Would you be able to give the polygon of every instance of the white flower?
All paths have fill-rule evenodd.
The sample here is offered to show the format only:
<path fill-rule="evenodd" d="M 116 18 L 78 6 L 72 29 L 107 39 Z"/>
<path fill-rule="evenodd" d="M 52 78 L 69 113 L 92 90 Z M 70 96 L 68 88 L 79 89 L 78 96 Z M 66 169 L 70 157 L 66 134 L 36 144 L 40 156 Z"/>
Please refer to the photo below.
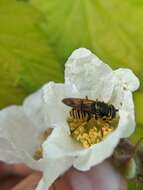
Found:
<path fill-rule="evenodd" d="M 134 106 L 132 95 L 132 92 L 136 90 L 139 86 L 139 82 L 136 76 L 128 69 L 118 69 L 114 71 L 100 60 L 88 50 L 83 48 L 75 50 L 69 58 L 65 66 L 65 84 L 59 84 L 51 82 L 47 84 L 40 90 L 26 99 L 23 106 L 13 106 L 5 109 L 0 112 L 0 159 L 7 162 L 14 163 L 22 162 L 35 169 L 43 171 L 44 175 L 37 188 L 39 190 L 46 190 L 52 184 L 55 179 L 73 165 L 76 168 L 83 171 L 88 170 L 93 166 L 98 164 L 110 156 L 121 138 L 127 137 L 131 135 L 135 129 Z M 98 100 L 113 104 L 119 111 L 119 120 L 118 127 L 104 139 L 100 142 L 88 148 L 83 147 L 71 137 L 69 126 L 67 122 L 67 114 L 71 108 L 62 103 L 62 99 L 71 97 L 80 98 L 85 98 L 87 95 L 89 99 Z M 36 160 L 33 158 L 36 148 L 40 146 L 40 135 L 49 128 L 53 128 L 52 132 L 42 144 L 43 156 L 40 160 Z"/>

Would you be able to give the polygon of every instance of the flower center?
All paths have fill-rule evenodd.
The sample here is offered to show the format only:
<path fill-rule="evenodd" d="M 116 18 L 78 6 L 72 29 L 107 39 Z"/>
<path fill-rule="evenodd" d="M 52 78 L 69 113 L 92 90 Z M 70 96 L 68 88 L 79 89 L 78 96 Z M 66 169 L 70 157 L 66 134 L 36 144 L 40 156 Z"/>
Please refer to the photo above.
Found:
<path fill-rule="evenodd" d="M 114 118 L 109 120 L 110 119 L 102 118 L 96 118 L 95 115 L 89 115 L 88 113 L 75 110 L 76 109 L 72 109 L 69 113 L 68 119 L 67 120 L 70 128 L 71 134 L 72 137 L 79 142 L 80 142 L 83 147 L 87 148 L 102 141 L 103 139 L 117 128 L 119 120 L 119 116 L 118 115 Z"/>

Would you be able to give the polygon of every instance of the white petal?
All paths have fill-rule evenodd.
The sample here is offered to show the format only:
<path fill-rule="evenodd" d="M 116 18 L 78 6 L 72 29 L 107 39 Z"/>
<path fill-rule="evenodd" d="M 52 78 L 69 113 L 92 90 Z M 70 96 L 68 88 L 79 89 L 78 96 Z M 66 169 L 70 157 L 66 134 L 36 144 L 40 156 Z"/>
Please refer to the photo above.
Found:
<path fill-rule="evenodd" d="M 113 104 L 117 109 L 121 109 L 123 100 L 124 98 L 124 94 L 125 90 L 124 90 L 122 85 L 120 84 L 118 79 L 116 79 L 115 82 L 114 88 L 112 94 L 112 95 L 108 103 L 111 104 Z"/>
<path fill-rule="evenodd" d="M 117 109 L 122 110 L 123 110 L 128 113 L 128 122 L 126 126 L 123 130 L 123 134 L 122 137 L 124 138 L 128 137 L 134 132 L 135 128 L 135 120 L 134 105 L 132 92 L 126 88 L 125 89 L 123 85 L 119 79 L 117 79 L 115 83 L 117 84 L 114 87 L 114 88 L 111 99 L 110 99 L 109 103 L 112 103 Z"/>
<path fill-rule="evenodd" d="M 109 100 L 112 94 L 113 89 L 114 85 L 114 77 L 112 69 L 106 64 L 105 64 L 97 57 L 88 50 L 83 48 L 82 48 L 75 50 L 69 58 L 65 66 L 65 84 L 70 86 L 74 86 L 75 87 L 82 97 L 89 96 L 89 98 L 93 98 L 95 99 L 97 98 L 106 102 Z"/>
<path fill-rule="evenodd" d="M 123 131 L 123 137 L 128 137 L 134 132 L 135 128 L 135 121 L 134 104 L 133 99 L 132 92 L 126 89 L 124 89 L 122 85 L 116 85 L 113 92 L 112 96 L 109 102 L 111 103 L 117 108 L 121 110 L 123 110 L 127 112 L 128 114 L 128 122 L 126 127 Z"/>
<path fill-rule="evenodd" d="M 29 119 L 39 131 L 40 132 L 48 128 L 46 121 L 46 106 L 43 96 L 43 90 L 41 87 L 41 89 L 31 95 L 25 99 L 23 106 L 24 111 L 26 115 L 27 115 Z"/>
<path fill-rule="evenodd" d="M 46 123 L 47 121 L 48 126 L 53 127 L 57 124 L 60 125 L 60 123 L 66 123 L 66 116 L 68 108 L 69 107 L 65 106 L 62 102 L 62 99 L 66 97 L 66 92 L 65 85 L 63 84 L 57 84 L 53 82 L 51 82 L 49 83 L 43 87 L 44 99 L 44 100 L 46 104 L 46 114 L 47 118 Z"/>
<path fill-rule="evenodd" d="M 137 90 L 139 87 L 139 80 L 135 75 L 130 69 L 123 69 L 121 68 L 114 71 L 114 72 L 116 76 L 119 80 L 124 88 L 128 90 L 133 91 Z"/>
<path fill-rule="evenodd" d="M 7 140 L 9 139 L 5 139 L 1 137 L 0 138 L 0 145 L 1 143 L 0 150 L 0 160 L 2 160 L 3 161 L 11 164 L 24 163 L 31 168 L 39 171 L 44 171 L 45 167 L 47 164 L 47 160 L 43 159 L 37 160 L 39 161 L 34 160 L 32 156 L 27 152 L 23 150 L 18 148 L 15 144 L 12 144 L 14 143 Z"/>
<path fill-rule="evenodd" d="M 72 158 L 65 158 L 63 157 L 62 159 L 58 160 L 54 159 L 50 160 L 49 159 L 47 165 L 45 169 L 43 178 L 40 182 L 37 188 L 35 189 L 38 190 L 47 190 L 58 177 L 60 176 L 72 166 L 73 160 Z"/>
<path fill-rule="evenodd" d="M 120 115 L 120 119 L 119 123 L 118 128 L 100 143 L 99 143 L 95 145 L 90 148 L 86 149 L 80 146 L 80 144 L 75 141 L 75 140 L 71 138 L 64 126 L 56 127 L 53 131 L 49 138 L 44 142 L 43 147 L 44 153 L 44 157 L 48 159 L 56 159 L 64 157 L 70 157 L 68 156 L 75 158 L 74 161 L 74 167 L 75 167 L 80 170 L 87 170 L 91 167 L 100 163 L 111 155 L 114 149 L 118 143 L 124 132 L 128 123 L 128 112 L 124 111 L 120 111 L 119 113 Z"/>
<path fill-rule="evenodd" d="M 67 131 L 66 126 L 58 126 L 60 127 L 55 127 L 52 133 L 47 140 L 43 143 L 43 147 L 44 157 L 48 159 L 51 158 L 61 158 L 65 156 L 75 156 L 79 153 L 78 152 L 83 150 L 84 151 L 83 147 L 78 143 L 71 137 L 69 132 Z"/>
<path fill-rule="evenodd" d="M 70 57 L 70 59 L 74 59 L 85 58 L 91 55 L 91 51 L 85 48 L 80 48 L 75 50 L 74 50 Z"/>
<path fill-rule="evenodd" d="M 129 91 L 125 91 L 124 93 L 124 97 L 122 107 L 121 109 L 126 111 L 128 114 L 128 121 L 125 128 L 124 129 L 122 133 L 122 137 L 124 138 L 128 137 L 134 132 L 135 128 L 135 116 L 134 109 L 133 96 L 131 92 Z"/>
<path fill-rule="evenodd" d="M 11 158 L 4 155 L 11 155 L 16 158 L 13 160 L 23 160 L 23 153 L 26 152 L 26 154 L 31 155 L 33 154 L 38 141 L 37 139 L 38 135 L 37 129 L 36 128 L 33 124 L 27 117 L 23 111 L 22 107 L 18 106 L 12 106 L 0 111 L 0 140 L 1 142 L 0 151 L 3 152 L 3 156 L 1 153 L 0 156 L 0 160 L 7 161 L 9 162 L 10 159 Z M 13 162 L 12 159 L 11 162 Z"/>
<path fill-rule="evenodd" d="M 10 142 L 8 140 L 1 137 L 0 138 L 0 160 L 5 161 L 11 164 L 16 163 L 20 163 L 21 161 L 22 160 L 18 157 L 17 152 Z"/>
<path fill-rule="evenodd" d="M 101 142 L 86 150 L 86 152 L 81 153 L 77 159 L 76 159 L 74 163 L 74 167 L 80 170 L 84 171 L 88 170 L 93 166 L 98 164 L 105 160 L 107 158 L 111 156 L 121 137 L 123 129 L 125 128 L 128 121 L 128 117 L 127 119 L 128 114 L 126 112 L 122 111 L 120 111 L 120 119 L 118 127 L 115 131 L 108 136 Z"/>

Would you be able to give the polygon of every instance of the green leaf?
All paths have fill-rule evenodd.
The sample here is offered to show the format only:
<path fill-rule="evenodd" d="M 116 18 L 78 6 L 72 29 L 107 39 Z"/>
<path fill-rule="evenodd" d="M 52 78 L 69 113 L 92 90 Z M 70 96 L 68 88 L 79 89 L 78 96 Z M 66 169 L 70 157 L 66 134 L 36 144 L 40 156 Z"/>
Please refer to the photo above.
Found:
<path fill-rule="evenodd" d="M 105 0 L 63 0 L 61 3 L 61 0 L 31 0 L 34 6 L 38 8 L 45 16 L 47 23 L 43 22 L 42 26 L 45 30 L 49 36 L 50 42 L 56 49 L 58 55 L 62 58 L 62 63 L 69 55 L 73 49 L 83 46 L 89 48 L 105 61 L 114 67 L 128 67 L 132 69 L 139 74 L 143 81 L 143 70 L 142 66 L 143 54 L 143 43 L 142 45 L 143 37 L 143 22 L 141 22 L 141 18 L 143 18 L 143 1 L 130 0 L 124 1 L 113 0 L 109 1 Z"/>
<path fill-rule="evenodd" d="M 137 143 L 138 140 L 143 137 L 143 116 L 142 112 L 143 102 L 143 93 L 141 92 L 136 92 L 134 98 L 135 103 L 135 107 L 136 123 L 137 123 L 135 132 L 131 137 L 132 142 Z"/>
<path fill-rule="evenodd" d="M 89 48 L 105 61 L 106 63 L 110 64 L 113 68 L 122 67 L 128 67 L 132 69 L 138 76 L 141 80 L 141 85 L 142 91 L 136 93 L 135 98 L 136 118 L 137 122 L 137 126 L 136 131 L 132 137 L 132 139 L 135 143 L 141 136 L 143 131 L 143 118 L 142 114 L 143 96 L 143 69 L 142 65 L 143 59 L 143 23 L 140 18 L 143 18 L 143 0 L 126 0 L 128 1 L 120 0 L 113 0 L 109 1 L 105 0 L 62 0 L 62 4 L 60 0 L 31 0 L 34 6 L 42 12 L 45 17 L 44 21 L 41 25 L 48 35 L 50 44 L 55 48 L 58 55 L 63 63 L 74 49 L 83 46 Z"/>
<path fill-rule="evenodd" d="M 134 97 L 136 109 L 136 119 L 137 123 L 138 123 L 143 126 L 143 111 L 142 113 L 143 105 L 143 93 L 141 92 L 136 92 Z"/>
<path fill-rule="evenodd" d="M 0 3 L 0 88 L 1 86 L 0 95 L 0 107 L 16 103 L 20 103 L 24 96 L 36 89 L 49 80 L 62 81 L 63 76 L 61 68 L 59 63 L 55 54 L 49 45 L 46 34 L 43 32 L 39 26 L 43 19 L 43 16 L 34 8 L 31 5 L 13 0 L 1 0 Z"/>
<path fill-rule="evenodd" d="M 142 190 L 143 188 L 142 186 L 137 186 L 132 183 L 130 183 L 128 189 L 129 190 Z"/>

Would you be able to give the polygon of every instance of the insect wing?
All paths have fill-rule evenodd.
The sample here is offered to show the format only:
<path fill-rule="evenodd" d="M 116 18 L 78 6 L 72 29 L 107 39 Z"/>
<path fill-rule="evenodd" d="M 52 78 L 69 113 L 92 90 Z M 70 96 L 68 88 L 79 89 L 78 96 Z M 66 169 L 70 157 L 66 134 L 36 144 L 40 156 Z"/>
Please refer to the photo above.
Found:
<path fill-rule="evenodd" d="M 74 98 L 66 98 L 62 100 L 63 103 L 68 106 L 78 109 L 81 107 L 81 104 L 85 106 L 87 106 L 85 105 L 89 106 L 96 101 L 87 99 Z"/>
<path fill-rule="evenodd" d="M 88 99 L 81 99 L 83 100 L 83 104 L 91 104 L 96 102 L 96 101 Z"/>
<path fill-rule="evenodd" d="M 75 108 L 80 105 L 81 105 L 82 101 L 82 99 L 76 98 L 66 98 L 62 100 L 63 103 L 68 106 Z"/>

